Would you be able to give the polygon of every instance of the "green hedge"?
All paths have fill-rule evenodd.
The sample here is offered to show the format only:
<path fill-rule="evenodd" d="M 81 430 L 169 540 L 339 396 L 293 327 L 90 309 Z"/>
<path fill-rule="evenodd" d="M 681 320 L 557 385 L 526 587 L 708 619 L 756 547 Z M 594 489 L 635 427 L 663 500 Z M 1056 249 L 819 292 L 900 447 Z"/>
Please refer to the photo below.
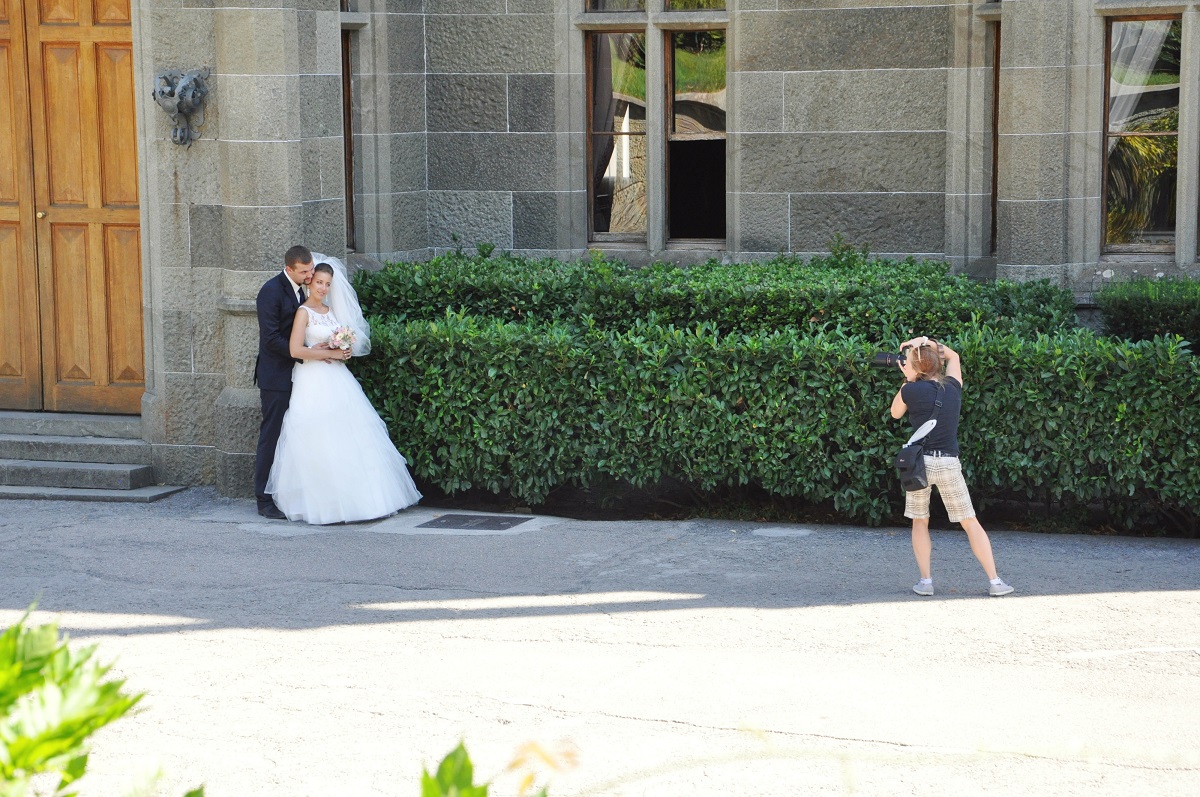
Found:
<path fill-rule="evenodd" d="M 356 372 L 418 476 L 449 492 L 478 487 L 538 504 L 559 484 L 588 485 L 607 477 L 646 486 L 671 477 L 705 490 L 721 485 L 757 484 L 771 493 L 831 504 L 845 516 L 873 523 L 897 519 L 902 496 L 890 463 L 908 427 L 887 415 L 899 374 L 867 365 L 877 342 L 835 331 L 810 335 L 794 329 L 758 334 L 722 334 L 711 324 L 682 329 L 637 322 L 624 331 L 564 324 L 514 323 L 450 314 L 438 321 L 373 323 L 373 356 L 356 363 Z M 963 355 L 967 384 L 960 437 L 968 477 L 977 498 L 1014 497 L 1071 504 L 1101 503 L 1130 524 L 1147 512 L 1171 515 L 1182 524 L 1194 524 L 1200 497 L 1200 377 L 1196 360 L 1178 338 L 1118 343 L 1082 329 L 1027 339 L 982 328 L 949 339 Z"/>
<path fill-rule="evenodd" d="M 1110 284 L 1097 293 L 1095 301 L 1101 310 L 1106 333 L 1131 340 L 1143 340 L 1166 334 L 1177 334 L 1192 342 L 1200 341 L 1200 281 L 1181 279 L 1152 280 L 1143 278 L 1123 283 Z"/>
<path fill-rule="evenodd" d="M 600 328 L 625 329 L 634 318 L 650 318 L 663 325 L 686 327 L 709 322 L 722 332 L 754 333 L 791 326 L 811 332 L 831 328 L 872 337 L 905 336 L 915 330 L 942 337 L 968 323 L 1029 334 L 1058 330 L 1075 324 L 1072 294 L 1044 283 L 976 282 L 964 276 L 951 276 L 945 263 L 872 259 L 865 253 L 842 246 L 828 256 L 807 261 L 790 257 L 745 264 L 708 263 L 684 268 L 662 263 L 638 269 L 597 256 L 590 261 L 573 262 L 449 254 L 427 262 L 392 264 L 379 272 L 357 276 L 357 287 L 366 312 L 377 317 L 404 320 L 438 320 L 448 310 L 510 321 L 572 321 L 587 317 Z"/>

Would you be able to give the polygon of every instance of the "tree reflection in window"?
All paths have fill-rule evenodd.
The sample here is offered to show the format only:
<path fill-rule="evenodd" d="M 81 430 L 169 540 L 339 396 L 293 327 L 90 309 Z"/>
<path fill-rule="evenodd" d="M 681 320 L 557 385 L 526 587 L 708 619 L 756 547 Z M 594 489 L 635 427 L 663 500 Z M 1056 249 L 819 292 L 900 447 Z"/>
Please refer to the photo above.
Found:
<path fill-rule="evenodd" d="M 1181 22 L 1178 18 L 1154 20 L 1117 20 L 1110 22 L 1109 41 L 1108 119 L 1106 132 L 1105 241 L 1110 250 L 1164 250 L 1174 246 L 1177 177 L 1180 82 Z"/>
<path fill-rule="evenodd" d="M 645 10 L 645 0 L 588 0 L 587 5 L 587 11 L 604 12 L 635 11 L 641 11 Z"/>
<path fill-rule="evenodd" d="M 594 33 L 589 36 L 591 95 L 589 147 L 590 151 L 590 197 L 593 233 L 611 233 L 644 236 L 646 231 L 646 74 L 644 33 Z"/>

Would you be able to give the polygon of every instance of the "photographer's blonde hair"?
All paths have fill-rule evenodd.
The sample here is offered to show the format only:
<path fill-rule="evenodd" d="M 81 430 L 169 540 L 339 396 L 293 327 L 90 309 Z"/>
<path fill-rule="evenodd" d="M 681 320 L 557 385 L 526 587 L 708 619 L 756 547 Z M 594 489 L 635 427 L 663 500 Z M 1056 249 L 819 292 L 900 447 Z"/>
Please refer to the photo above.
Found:
<path fill-rule="evenodd" d="M 942 361 L 938 353 L 936 344 L 928 343 L 911 348 L 908 353 L 908 360 L 919 379 L 933 381 L 940 384 L 943 380 Z"/>

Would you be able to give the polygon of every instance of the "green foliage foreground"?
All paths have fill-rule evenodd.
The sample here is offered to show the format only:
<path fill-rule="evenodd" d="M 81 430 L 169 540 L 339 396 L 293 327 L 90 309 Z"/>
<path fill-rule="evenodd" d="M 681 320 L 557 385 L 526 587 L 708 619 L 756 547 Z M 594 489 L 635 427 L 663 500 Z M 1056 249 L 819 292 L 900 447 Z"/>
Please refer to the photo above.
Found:
<path fill-rule="evenodd" d="M 127 713 L 141 697 L 122 692 L 123 681 L 103 679 L 109 670 L 92 659 L 93 648 L 71 651 L 54 624 L 28 628 L 23 620 L 0 635 L 0 796 L 22 797 L 30 791 L 32 778 L 42 773 L 53 773 L 59 780 L 52 795 L 72 795 L 67 788 L 84 774 L 88 756 L 84 741 L 95 731 Z"/>
<path fill-rule="evenodd" d="M 33 793 L 34 778 L 50 776 L 54 782 L 53 791 L 38 790 L 36 794 L 70 797 L 78 794 L 70 787 L 85 774 L 88 761 L 87 739 L 99 729 L 125 716 L 140 700 L 143 695 L 126 693 L 123 680 L 105 679 L 111 667 L 99 664 L 93 657 L 94 647 L 72 650 L 55 623 L 29 627 L 26 617 L 0 634 L 0 797 L 24 797 Z M 184 797 L 203 797 L 203 788 L 191 791 Z"/>
<path fill-rule="evenodd" d="M 449 313 L 440 320 L 373 322 L 373 356 L 356 363 L 356 372 L 417 475 L 449 493 L 476 487 L 538 505 L 558 485 L 589 486 L 607 478 L 648 486 L 670 477 L 705 490 L 724 485 L 757 485 L 773 494 L 830 503 L 846 517 L 874 524 L 897 517 L 903 499 L 890 463 L 908 427 L 887 415 L 900 376 L 868 365 L 870 353 L 899 343 L 827 329 L 811 334 L 794 328 L 762 333 L 725 333 L 710 322 L 683 329 L 639 320 L 618 331 L 584 323 L 515 323 Z M 1080 329 L 1026 337 L 994 329 L 965 327 L 948 340 L 962 353 L 967 382 L 960 435 L 967 476 L 979 503 L 992 496 L 1079 506 L 1102 504 L 1121 523 L 1165 523 L 1194 534 L 1200 496 L 1200 371 L 1186 344 L 1177 338 L 1119 343 Z"/>

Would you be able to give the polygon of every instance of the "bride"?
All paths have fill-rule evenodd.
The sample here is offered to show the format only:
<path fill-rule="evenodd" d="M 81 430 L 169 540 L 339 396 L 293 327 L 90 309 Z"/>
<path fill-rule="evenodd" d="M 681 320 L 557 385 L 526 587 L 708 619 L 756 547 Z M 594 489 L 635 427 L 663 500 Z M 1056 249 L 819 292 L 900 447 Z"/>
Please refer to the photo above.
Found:
<path fill-rule="evenodd" d="M 289 520 L 320 524 L 358 521 L 383 517 L 416 503 L 421 497 L 408 472 L 405 460 L 392 444 L 386 428 L 353 375 L 342 361 L 306 360 L 294 365 L 291 398 L 283 423 L 266 490 Z M 293 356 L 304 347 L 335 348 L 334 333 L 349 327 L 353 341 L 345 357 L 369 352 L 369 329 L 340 261 L 315 255 L 316 262 L 308 299 L 298 308 L 289 342 Z"/>

